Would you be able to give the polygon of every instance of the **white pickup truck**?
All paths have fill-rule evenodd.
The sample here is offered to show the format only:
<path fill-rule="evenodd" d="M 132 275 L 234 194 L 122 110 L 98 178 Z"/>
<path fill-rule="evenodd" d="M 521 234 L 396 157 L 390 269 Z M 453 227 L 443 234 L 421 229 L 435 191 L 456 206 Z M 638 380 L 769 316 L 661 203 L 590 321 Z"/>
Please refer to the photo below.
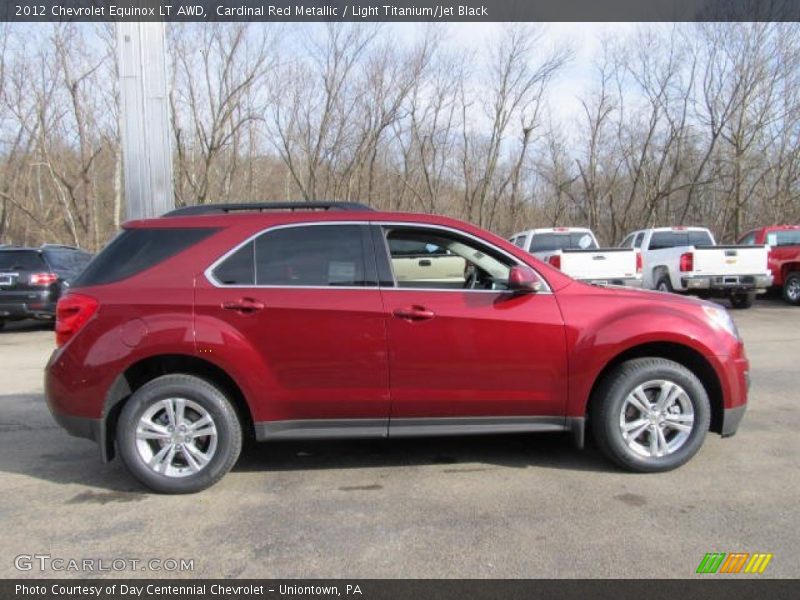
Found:
<path fill-rule="evenodd" d="M 549 263 L 575 279 L 597 285 L 623 285 L 631 287 L 640 287 L 642 282 L 641 269 L 641 258 L 636 250 L 629 248 L 599 248 L 596 238 L 589 228 L 558 227 L 532 229 L 518 233 L 510 238 L 511 242 L 529 252 L 541 260 Z"/>
<path fill-rule="evenodd" d="M 756 294 L 767 289 L 772 284 L 772 276 L 768 268 L 768 248 L 764 246 L 749 246 L 717 245 L 708 229 L 696 227 L 669 227 L 640 230 L 629 234 L 619 246 L 623 248 L 639 249 L 643 263 L 643 288 L 668 292 L 685 292 L 707 297 L 729 297 L 733 308 L 747 308 L 751 306 Z"/>

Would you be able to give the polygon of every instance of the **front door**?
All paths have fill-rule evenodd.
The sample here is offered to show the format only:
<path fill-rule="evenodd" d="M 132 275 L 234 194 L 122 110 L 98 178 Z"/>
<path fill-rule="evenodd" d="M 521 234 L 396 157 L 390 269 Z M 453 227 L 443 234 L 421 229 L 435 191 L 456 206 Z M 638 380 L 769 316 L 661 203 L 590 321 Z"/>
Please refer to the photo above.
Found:
<path fill-rule="evenodd" d="M 403 225 L 382 227 L 394 277 L 394 287 L 382 287 L 390 351 L 391 411 L 390 435 L 394 435 L 407 425 L 404 434 L 413 435 L 413 431 L 448 431 L 449 423 L 462 430 L 470 424 L 513 424 L 515 418 L 533 417 L 527 421 L 563 426 L 567 388 L 566 342 L 563 321 L 554 296 L 549 292 L 517 294 L 506 291 L 509 269 L 517 260 L 467 234 L 435 228 Z"/>

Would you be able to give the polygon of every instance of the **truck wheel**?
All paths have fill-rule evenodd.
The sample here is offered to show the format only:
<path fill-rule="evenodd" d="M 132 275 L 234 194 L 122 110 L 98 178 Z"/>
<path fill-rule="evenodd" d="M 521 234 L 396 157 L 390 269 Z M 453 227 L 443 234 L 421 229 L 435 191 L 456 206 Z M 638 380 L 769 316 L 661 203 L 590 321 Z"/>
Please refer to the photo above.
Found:
<path fill-rule="evenodd" d="M 656 290 L 663 292 L 669 293 L 673 292 L 673 288 L 670 279 L 668 275 L 663 275 L 658 281 L 656 285 Z"/>
<path fill-rule="evenodd" d="M 223 392 L 202 378 L 183 374 L 172 374 L 156 378 L 137 390 L 123 407 L 117 426 L 117 441 L 121 458 L 132 475 L 145 485 L 157 492 L 179 494 L 196 492 L 209 487 L 219 481 L 232 467 L 240 454 L 242 443 L 242 430 L 234 408 Z"/>
<path fill-rule="evenodd" d="M 756 292 L 745 292 L 743 293 L 735 293 L 731 294 L 730 299 L 732 307 L 736 309 L 743 309 L 750 308 L 753 304 L 756 296 Z"/>
<path fill-rule="evenodd" d="M 639 472 L 661 472 L 677 468 L 693 457 L 703 444 L 710 420 L 710 405 L 707 393 L 699 379 L 685 367 L 673 361 L 661 358 L 639 358 L 622 363 L 606 376 L 594 394 L 590 407 L 590 424 L 601 451 L 610 459 L 627 470 Z"/>
<path fill-rule="evenodd" d="M 784 283 L 783 290 L 783 297 L 786 302 L 795 305 L 800 305 L 800 272 L 795 271 L 788 274 Z"/>

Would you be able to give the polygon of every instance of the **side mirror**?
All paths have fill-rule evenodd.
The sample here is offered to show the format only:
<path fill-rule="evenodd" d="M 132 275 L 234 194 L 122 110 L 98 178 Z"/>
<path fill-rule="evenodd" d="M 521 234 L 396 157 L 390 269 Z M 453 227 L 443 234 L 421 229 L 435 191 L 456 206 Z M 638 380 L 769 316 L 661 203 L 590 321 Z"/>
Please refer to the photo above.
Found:
<path fill-rule="evenodd" d="M 512 291 L 526 293 L 535 293 L 541 291 L 544 287 L 544 283 L 533 269 L 527 266 L 516 265 L 510 269 L 508 283 L 508 289 Z"/>

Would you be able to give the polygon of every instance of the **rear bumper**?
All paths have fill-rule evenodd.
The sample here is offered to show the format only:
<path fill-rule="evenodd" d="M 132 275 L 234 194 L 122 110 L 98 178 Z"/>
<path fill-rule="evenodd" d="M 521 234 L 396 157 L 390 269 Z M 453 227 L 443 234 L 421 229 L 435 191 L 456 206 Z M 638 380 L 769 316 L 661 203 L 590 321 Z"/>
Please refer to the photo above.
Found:
<path fill-rule="evenodd" d="M 751 291 L 770 288 L 773 280 L 772 275 L 761 274 L 759 275 L 710 275 L 683 277 L 681 279 L 682 287 L 688 290 L 735 291 Z"/>
<path fill-rule="evenodd" d="M 582 278 L 580 281 L 587 284 L 606 286 L 620 286 L 634 288 L 642 288 L 642 278 L 606 278 L 588 279 Z"/>
<path fill-rule="evenodd" d="M 5 302 L 0 294 L 0 319 L 24 319 L 28 318 L 43 319 L 50 319 L 54 318 L 56 309 L 56 302 L 50 299 L 49 294 L 44 298 L 31 298 L 24 302 Z"/>

